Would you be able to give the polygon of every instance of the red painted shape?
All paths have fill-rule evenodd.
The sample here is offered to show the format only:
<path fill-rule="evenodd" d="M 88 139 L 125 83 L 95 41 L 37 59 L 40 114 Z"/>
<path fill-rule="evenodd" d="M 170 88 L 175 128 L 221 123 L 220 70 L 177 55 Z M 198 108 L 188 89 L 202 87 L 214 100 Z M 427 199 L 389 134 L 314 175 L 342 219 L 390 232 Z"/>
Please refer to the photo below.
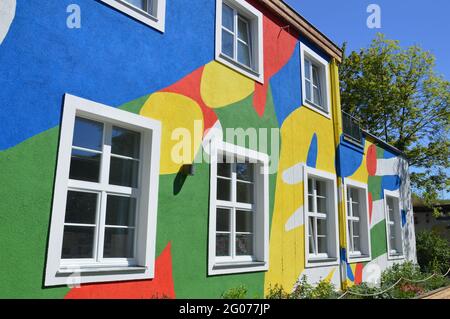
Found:
<path fill-rule="evenodd" d="M 298 40 L 281 26 L 277 20 L 267 16 L 271 13 L 262 7 L 257 9 L 261 9 L 264 15 L 263 21 L 264 37 L 264 84 L 260 84 L 259 82 L 255 82 L 255 90 L 253 104 L 256 111 L 260 117 L 264 114 L 268 89 L 270 80 L 271 77 L 281 70 L 281 69 L 291 58 Z"/>
<path fill-rule="evenodd" d="M 369 226 L 371 223 L 372 216 L 373 204 L 373 200 L 372 193 L 370 192 L 368 192 L 368 198 L 369 204 L 368 202 L 369 210 Z"/>
<path fill-rule="evenodd" d="M 377 162 L 376 147 L 375 145 L 371 145 L 368 149 L 366 157 L 366 164 L 368 172 L 368 173 L 370 176 L 374 176 L 376 174 L 377 166 Z"/>
<path fill-rule="evenodd" d="M 151 280 L 144 280 L 117 282 L 94 284 L 87 284 L 83 285 L 79 288 L 73 288 L 66 294 L 65 299 L 140 299 L 163 298 L 175 298 L 175 294 L 172 270 L 171 244 L 170 241 L 166 247 L 157 259 L 155 265 L 155 278 Z"/>
<path fill-rule="evenodd" d="M 200 88 L 203 70 L 204 70 L 204 65 L 182 79 L 168 87 L 161 90 L 160 92 L 167 92 L 180 94 L 190 98 L 198 103 L 201 109 L 203 114 L 204 124 L 204 131 L 212 127 L 217 120 L 217 117 L 213 110 L 206 105 L 203 100 L 201 96 Z"/>
<path fill-rule="evenodd" d="M 360 284 L 362 281 L 362 276 L 363 264 L 361 263 L 357 263 L 355 267 L 355 276 L 354 283 L 356 284 Z"/>

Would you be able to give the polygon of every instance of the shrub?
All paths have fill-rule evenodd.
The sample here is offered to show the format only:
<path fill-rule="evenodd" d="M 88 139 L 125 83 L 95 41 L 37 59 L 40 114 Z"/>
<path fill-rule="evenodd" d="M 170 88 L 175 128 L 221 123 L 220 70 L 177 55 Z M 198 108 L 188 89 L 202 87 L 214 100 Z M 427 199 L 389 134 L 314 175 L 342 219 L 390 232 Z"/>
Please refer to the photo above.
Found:
<path fill-rule="evenodd" d="M 376 287 L 369 286 L 367 283 L 363 282 L 359 284 L 349 287 L 348 290 L 350 293 L 346 295 L 347 300 L 348 299 L 391 299 L 392 297 L 389 291 L 388 291 L 381 293 L 383 289 Z M 362 296 L 364 295 L 373 295 L 371 296 Z M 353 293 L 357 295 L 355 295 L 351 294 Z"/>
<path fill-rule="evenodd" d="M 447 240 L 441 237 L 434 232 L 430 231 L 422 231 L 417 234 L 416 238 L 416 242 L 417 256 L 418 262 L 422 270 L 428 272 L 437 272 L 442 274 L 446 272 L 450 266 L 450 246 Z"/>
<path fill-rule="evenodd" d="M 269 289 L 266 299 L 290 299 L 291 297 L 291 295 L 285 291 L 281 285 L 275 284 L 275 286 L 274 287 L 270 286 Z"/>
<path fill-rule="evenodd" d="M 245 299 L 247 295 L 248 289 L 243 285 L 240 286 L 235 288 L 231 288 L 227 290 L 224 293 L 223 292 L 221 297 L 224 299 Z"/>

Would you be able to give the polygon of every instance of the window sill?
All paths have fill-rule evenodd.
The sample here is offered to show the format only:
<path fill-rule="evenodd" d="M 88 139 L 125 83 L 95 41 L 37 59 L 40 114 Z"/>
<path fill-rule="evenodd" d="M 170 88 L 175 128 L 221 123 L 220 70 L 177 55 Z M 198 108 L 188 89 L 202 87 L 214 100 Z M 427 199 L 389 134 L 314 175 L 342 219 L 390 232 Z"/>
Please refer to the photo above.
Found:
<path fill-rule="evenodd" d="M 57 271 L 57 275 L 64 276 L 78 273 L 81 274 L 95 274 L 106 273 L 110 274 L 115 273 L 134 273 L 145 272 L 147 269 L 147 267 L 135 266 L 112 266 L 106 267 L 80 267 L 79 268 L 75 267 L 62 267 Z"/>
<path fill-rule="evenodd" d="M 321 108 L 320 107 L 313 104 L 309 102 L 305 99 L 303 101 L 303 106 L 306 107 L 311 110 L 329 119 L 331 119 L 331 115 L 330 112 L 327 112 L 325 111 Z"/>
<path fill-rule="evenodd" d="M 339 262 L 337 258 L 331 257 L 327 257 L 329 258 L 308 258 L 306 263 L 305 268 L 310 268 L 326 266 L 330 266 L 339 265 Z"/>
<path fill-rule="evenodd" d="M 264 78 L 263 74 L 235 61 L 227 56 L 221 53 L 216 57 L 216 61 L 228 67 L 245 76 L 262 84 L 264 84 Z"/>
<path fill-rule="evenodd" d="M 388 260 L 403 260 L 405 258 L 403 254 L 388 254 Z"/>
<path fill-rule="evenodd" d="M 362 254 L 364 255 L 349 255 L 347 261 L 349 262 L 347 263 L 351 263 L 366 262 L 371 261 L 371 256 Z"/>
<path fill-rule="evenodd" d="M 157 30 L 164 34 L 164 30 L 165 32 L 164 20 L 154 16 L 144 11 L 134 7 L 126 2 L 119 0 L 101 0 L 101 1 L 119 11 Z"/>
<path fill-rule="evenodd" d="M 249 262 L 223 262 L 217 263 L 213 265 L 212 269 L 209 270 L 209 275 L 216 275 L 229 274 L 240 273 L 251 272 L 268 271 L 268 262 L 260 261 L 251 261 Z"/>

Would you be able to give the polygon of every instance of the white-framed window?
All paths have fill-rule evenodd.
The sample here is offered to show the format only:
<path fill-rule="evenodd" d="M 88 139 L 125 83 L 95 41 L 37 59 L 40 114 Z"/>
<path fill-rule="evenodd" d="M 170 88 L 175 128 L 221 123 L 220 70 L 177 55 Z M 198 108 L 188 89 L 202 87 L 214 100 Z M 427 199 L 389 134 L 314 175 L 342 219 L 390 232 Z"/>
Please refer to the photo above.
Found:
<path fill-rule="evenodd" d="M 259 11 L 244 0 L 216 0 L 216 60 L 237 71 L 259 82 L 264 83 L 263 56 L 263 19 L 262 15 Z"/>
<path fill-rule="evenodd" d="M 141 22 L 154 28 L 161 32 L 165 32 L 165 22 L 166 0 L 101 0 L 101 1 Z"/>
<path fill-rule="evenodd" d="M 209 247 L 208 274 L 212 275 L 259 271 L 266 271 L 268 267 L 269 225 L 269 214 L 268 155 L 216 140 L 212 140 L 210 144 L 210 205 L 209 228 Z"/>
<path fill-rule="evenodd" d="M 143 279 L 149 279 L 154 277 L 154 263 L 159 172 L 161 129 L 161 122 L 66 94 L 62 119 L 49 241 L 45 282 L 46 286 L 62 285 L 79 276 L 79 283 Z"/>
<path fill-rule="evenodd" d="M 336 175 L 309 167 L 304 166 L 304 185 L 305 239 L 305 255 L 306 267 L 322 266 L 327 265 L 334 265 L 338 264 L 338 239 L 337 206 Z"/>
<path fill-rule="evenodd" d="M 370 230 L 368 204 L 368 189 L 366 184 L 355 181 L 349 179 L 345 179 L 344 183 L 346 203 L 347 247 L 347 261 L 352 262 L 370 261 L 371 259 Z"/>
<path fill-rule="evenodd" d="M 300 43 L 301 55 L 302 91 L 302 99 L 303 105 L 331 119 L 331 108 L 330 106 L 331 102 L 330 79 L 329 61 L 327 61 L 303 43 Z"/>
<path fill-rule="evenodd" d="M 384 190 L 385 217 L 386 223 L 387 249 L 388 247 L 388 259 L 403 259 L 403 242 L 401 220 L 399 192 Z"/>

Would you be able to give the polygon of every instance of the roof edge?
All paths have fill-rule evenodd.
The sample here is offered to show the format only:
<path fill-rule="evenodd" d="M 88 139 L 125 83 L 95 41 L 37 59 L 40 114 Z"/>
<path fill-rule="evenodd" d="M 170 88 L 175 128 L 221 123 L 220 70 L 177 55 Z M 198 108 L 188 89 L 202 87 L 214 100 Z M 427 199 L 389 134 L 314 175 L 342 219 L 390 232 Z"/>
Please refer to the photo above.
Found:
<path fill-rule="evenodd" d="M 378 143 L 383 145 L 384 147 L 397 154 L 407 159 L 407 157 L 405 153 L 392 145 L 386 142 L 380 138 L 375 135 L 374 135 L 366 130 L 362 130 L 363 133 L 373 139 Z"/>
<path fill-rule="evenodd" d="M 287 4 L 280 0 L 257 0 L 261 3 L 277 14 L 285 20 L 299 32 L 306 36 L 311 41 L 333 58 L 334 58 L 340 63 L 342 62 L 343 54 L 342 50 L 332 41 L 301 15 L 295 10 Z"/>

